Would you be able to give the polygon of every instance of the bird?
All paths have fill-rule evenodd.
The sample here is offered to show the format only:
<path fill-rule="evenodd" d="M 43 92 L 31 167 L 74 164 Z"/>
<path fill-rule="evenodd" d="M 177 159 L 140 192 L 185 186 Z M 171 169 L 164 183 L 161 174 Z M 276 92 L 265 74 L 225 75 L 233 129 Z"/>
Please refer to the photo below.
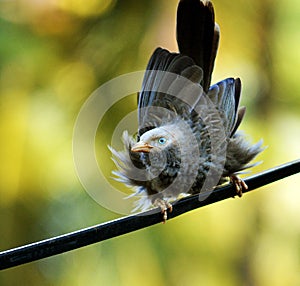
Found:
<path fill-rule="evenodd" d="M 242 171 L 252 167 L 257 164 L 251 162 L 257 155 L 263 151 L 262 140 L 254 144 L 249 143 L 244 134 L 238 128 L 244 117 L 246 108 L 239 106 L 241 95 L 241 78 L 227 78 L 211 86 L 211 78 L 218 49 L 220 34 L 220 29 L 215 20 L 214 8 L 212 2 L 197 0 L 180 0 L 177 9 L 177 19 L 176 36 L 179 52 L 172 52 L 160 47 L 156 48 L 148 62 L 141 88 L 137 95 L 138 121 L 138 129 L 135 137 L 124 131 L 122 138 L 125 150 L 117 151 L 111 147 L 112 158 L 118 169 L 113 171 L 114 178 L 135 191 L 130 195 L 138 198 L 134 211 L 148 209 L 152 207 L 160 207 L 164 223 L 173 207 L 172 203 L 181 197 L 210 191 L 222 184 L 229 181 L 233 184 L 239 197 L 248 188 L 246 184 L 239 176 Z"/>

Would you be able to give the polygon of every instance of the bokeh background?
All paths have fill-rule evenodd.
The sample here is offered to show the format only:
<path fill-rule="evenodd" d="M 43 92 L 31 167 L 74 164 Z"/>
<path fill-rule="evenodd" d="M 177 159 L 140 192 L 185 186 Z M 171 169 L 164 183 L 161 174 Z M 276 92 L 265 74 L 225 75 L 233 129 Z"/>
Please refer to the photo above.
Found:
<path fill-rule="evenodd" d="M 144 69 L 153 50 L 159 45 L 176 52 L 175 29 L 175 17 L 178 0 L 87 0 L 0 0 L 0 245 L 0 249 L 4 250 L 110 220 L 121 216 L 100 206 L 85 192 L 75 173 L 72 156 L 72 132 L 79 110 L 92 91 L 108 80 L 125 73 Z M 247 194 L 241 199 L 230 199 L 186 214 L 171 221 L 88 247 L 0 272 L 0 285 L 231 285 L 300 285 L 300 176 L 296 175 Z M 243 104 L 247 106 L 246 118 L 241 126 L 256 142 L 262 137 L 267 148 L 259 158 L 263 163 L 253 169 L 255 173 L 298 158 L 300 154 L 300 16 L 300 2 L 296 0 L 277 1 L 265 0 L 222 1 L 215 0 L 216 19 L 221 28 L 221 41 L 212 82 L 231 76 L 240 76 L 243 83 Z M 118 107 L 116 115 L 133 110 L 136 104 L 132 100 Z M 113 124 L 108 120 L 104 128 L 106 137 L 110 138 Z M 113 167 L 108 155 L 106 162 L 108 175 Z M 105 153 L 107 142 L 96 146 Z"/>

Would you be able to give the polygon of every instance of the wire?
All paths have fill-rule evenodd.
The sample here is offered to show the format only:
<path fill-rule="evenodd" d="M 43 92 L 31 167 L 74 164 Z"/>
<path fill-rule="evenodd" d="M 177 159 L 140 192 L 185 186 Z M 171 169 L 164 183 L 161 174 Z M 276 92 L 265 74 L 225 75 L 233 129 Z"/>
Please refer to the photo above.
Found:
<path fill-rule="evenodd" d="M 80 230 L 26 245 L 1 252 L 0 253 L 0 270 L 9 268 L 59 254 L 98 242 L 138 230 L 162 222 L 162 214 L 158 208 L 152 210 L 124 217 Z M 191 210 L 205 206 L 225 199 L 234 197 L 237 193 L 231 183 L 227 185 L 217 188 L 206 198 L 207 194 L 194 195 L 180 200 L 173 204 L 173 211 L 167 215 L 169 220 Z M 299 159 L 263 172 L 253 176 L 249 177 L 244 180 L 248 187 L 247 192 L 300 172 L 300 159 Z"/>

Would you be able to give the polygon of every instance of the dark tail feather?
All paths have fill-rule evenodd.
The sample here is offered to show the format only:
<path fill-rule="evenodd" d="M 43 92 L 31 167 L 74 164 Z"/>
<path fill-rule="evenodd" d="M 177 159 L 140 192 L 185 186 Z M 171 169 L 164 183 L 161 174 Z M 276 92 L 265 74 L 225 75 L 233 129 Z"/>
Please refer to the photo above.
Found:
<path fill-rule="evenodd" d="M 202 86 L 205 92 L 209 89 L 210 83 L 219 41 L 219 29 L 214 19 L 214 11 L 212 3 L 208 1 L 204 3 L 198 0 L 181 0 L 178 7 L 177 14 L 177 40 L 180 53 L 184 54 L 192 58 L 198 66 L 202 68 L 204 76 L 201 82 Z"/>

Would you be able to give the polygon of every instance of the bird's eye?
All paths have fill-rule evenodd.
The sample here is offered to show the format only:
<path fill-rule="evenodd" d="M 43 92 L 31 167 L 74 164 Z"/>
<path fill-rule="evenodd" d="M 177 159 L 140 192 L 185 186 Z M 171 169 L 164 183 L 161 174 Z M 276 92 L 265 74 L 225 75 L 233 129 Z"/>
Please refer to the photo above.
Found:
<path fill-rule="evenodd" d="M 166 142 L 167 141 L 166 138 L 162 137 L 158 139 L 159 144 L 164 145 Z"/>

